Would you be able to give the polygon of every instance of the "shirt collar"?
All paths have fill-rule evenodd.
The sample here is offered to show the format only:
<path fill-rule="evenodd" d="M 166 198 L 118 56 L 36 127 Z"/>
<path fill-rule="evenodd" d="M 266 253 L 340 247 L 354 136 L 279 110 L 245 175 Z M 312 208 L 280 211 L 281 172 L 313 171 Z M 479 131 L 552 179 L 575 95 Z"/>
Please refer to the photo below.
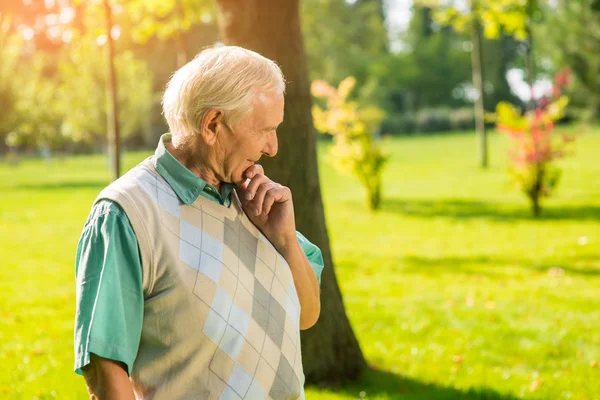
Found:
<path fill-rule="evenodd" d="M 166 148 L 171 141 L 171 134 L 166 133 L 161 136 L 153 159 L 154 166 L 160 174 L 171 187 L 183 203 L 190 205 L 195 202 L 199 195 L 204 195 L 209 198 L 222 204 L 229 206 L 229 195 L 236 185 L 231 183 L 221 183 L 221 193 L 218 192 L 215 187 L 203 180 L 193 173 L 178 161 Z"/>

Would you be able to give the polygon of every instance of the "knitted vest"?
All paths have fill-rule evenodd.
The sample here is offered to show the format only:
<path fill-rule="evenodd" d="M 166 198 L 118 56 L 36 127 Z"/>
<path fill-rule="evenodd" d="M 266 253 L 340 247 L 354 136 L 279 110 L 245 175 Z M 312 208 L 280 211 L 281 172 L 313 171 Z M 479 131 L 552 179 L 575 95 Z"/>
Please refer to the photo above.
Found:
<path fill-rule="evenodd" d="M 143 269 L 144 312 L 142 333 L 138 353 L 130 374 L 136 397 L 146 399 L 244 399 L 257 400 L 304 399 L 304 377 L 301 360 L 299 326 L 300 305 L 288 264 L 243 212 L 235 190 L 229 208 L 200 196 L 189 206 L 181 203 L 171 187 L 160 175 L 150 157 L 102 191 L 96 200 L 109 199 L 118 203 L 128 216 L 138 241 Z"/>

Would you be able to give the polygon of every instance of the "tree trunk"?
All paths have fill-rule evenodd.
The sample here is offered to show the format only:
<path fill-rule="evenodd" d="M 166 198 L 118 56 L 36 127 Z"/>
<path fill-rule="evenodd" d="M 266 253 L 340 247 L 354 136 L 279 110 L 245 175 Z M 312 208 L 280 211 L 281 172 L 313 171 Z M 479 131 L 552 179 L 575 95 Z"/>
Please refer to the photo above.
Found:
<path fill-rule="evenodd" d="M 526 62 L 527 64 L 527 80 L 530 88 L 530 92 L 531 96 L 529 104 L 530 109 L 535 108 L 534 88 L 535 78 L 535 64 L 533 42 L 533 34 L 532 27 L 533 23 L 534 1 L 532 0 L 527 0 L 527 20 L 526 24 L 527 46 Z"/>
<path fill-rule="evenodd" d="M 106 16 L 107 42 L 107 62 L 108 68 L 107 91 L 107 118 L 109 158 L 111 167 L 112 181 L 117 180 L 120 176 L 120 139 L 119 134 L 118 111 L 117 82 L 114 59 L 114 47 L 112 35 L 112 10 L 108 0 L 104 0 L 104 4 Z M 112 158 L 109 157 L 112 153 Z"/>
<path fill-rule="evenodd" d="M 480 164 L 483 168 L 487 168 L 488 164 L 488 156 L 487 135 L 485 127 L 484 114 L 483 72 L 481 37 L 481 26 L 476 9 L 475 7 L 473 12 L 472 35 L 472 76 L 474 89 L 477 93 L 477 97 L 474 106 L 476 129 L 476 133 L 478 137 L 479 157 Z"/>
<path fill-rule="evenodd" d="M 366 196 L 366 205 L 371 211 L 375 211 L 379 209 L 381 201 L 381 179 L 378 177 L 376 182 L 370 188 L 365 186 Z"/>
<path fill-rule="evenodd" d="M 279 155 L 273 159 L 261 161 L 271 178 L 289 187 L 293 192 L 297 228 L 322 250 L 325 266 L 322 278 L 322 306 L 320 319 L 314 327 L 302 333 L 302 347 L 304 370 L 308 383 L 332 383 L 350 379 L 356 379 L 366 363 L 345 312 L 342 298 L 334 273 L 320 190 L 316 148 L 316 135 L 311 116 L 311 100 L 306 62 L 299 15 L 299 0 L 218 0 L 219 20 L 221 39 L 225 44 L 241 46 L 255 51 L 275 61 L 280 65 L 288 83 L 286 91 L 285 119 L 278 131 L 279 141 Z"/>
<path fill-rule="evenodd" d="M 531 201 L 532 211 L 534 218 L 538 218 L 541 214 L 541 201 L 542 191 L 544 183 L 545 177 L 545 170 L 542 165 L 538 163 L 536 166 L 536 172 L 535 181 L 532 189 L 530 190 L 529 195 Z"/>
<path fill-rule="evenodd" d="M 187 31 L 184 29 L 179 29 L 175 34 L 174 38 L 176 43 L 177 49 L 177 60 L 178 68 L 182 67 L 190 60 L 189 53 L 187 47 Z M 184 19 L 184 13 L 183 6 L 181 1 L 176 1 L 175 7 L 175 11 L 179 19 L 182 20 Z"/>
<path fill-rule="evenodd" d="M 189 53 L 187 48 L 186 33 L 185 31 L 179 31 L 176 35 L 174 39 L 176 43 L 177 49 L 177 62 L 178 68 L 183 67 L 190 59 Z"/>

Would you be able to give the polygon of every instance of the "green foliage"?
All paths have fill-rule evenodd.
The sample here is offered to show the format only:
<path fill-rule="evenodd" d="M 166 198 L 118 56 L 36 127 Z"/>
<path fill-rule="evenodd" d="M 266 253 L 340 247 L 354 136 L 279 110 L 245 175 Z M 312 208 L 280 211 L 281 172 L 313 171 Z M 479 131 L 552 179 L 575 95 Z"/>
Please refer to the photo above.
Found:
<path fill-rule="evenodd" d="M 24 61 L 28 63 L 29 69 L 15 69 L 12 78 L 20 90 L 14 91 L 15 125 L 7 139 L 10 145 L 16 146 L 41 147 L 52 149 L 64 148 L 67 143 L 80 142 L 95 144 L 105 143 L 107 128 L 106 101 L 106 61 L 103 48 L 97 46 L 92 38 L 84 37 L 65 49 L 57 68 L 50 64 L 49 58 L 43 53 L 36 53 Z M 126 139 L 140 132 L 149 117 L 154 98 L 152 90 L 152 74 L 148 66 L 135 58 L 131 52 L 125 51 L 116 56 L 116 66 L 118 83 L 119 117 L 121 136 Z"/>
<path fill-rule="evenodd" d="M 153 37 L 163 40 L 179 36 L 188 31 L 192 26 L 214 20 L 215 14 L 215 7 L 214 2 L 207 0 L 108 0 L 113 14 L 113 18 L 127 25 L 135 42 L 144 43 Z M 80 6 L 80 10 L 84 10 L 86 31 L 98 36 L 105 33 L 105 11 L 103 0 L 90 2 L 83 0 L 73 0 Z"/>
<path fill-rule="evenodd" d="M 506 78 L 508 71 L 513 68 L 518 68 L 518 64 L 522 56 L 520 49 L 521 43 L 517 41 L 514 37 L 503 34 L 496 39 L 483 39 L 482 42 L 484 74 L 484 107 L 486 111 L 493 111 L 495 106 L 498 102 L 505 101 L 520 105 L 523 101 L 514 94 Z"/>
<path fill-rule="evenodd" d="M 154 36 L 162 40 L 178 36 L 187 31 L 194 25 L 212 21 L 215 17 L 214 2 L 207 0 L 136 0 L 125 2 L 126 11 L 133 24 L 133 39 L 139 42 L 146 42 L 149 38 Z"/>
<path fill-rule="evenodd" d="M 65 141 L 60 129 L 62 115 L 59 108 L 57 91 L 58 85 L 54 80 L 45 75 L 48 66 L 43 54 L 35 54 L 28 62 L 29 68 L 26 74 L 19 73 L 15 78 L 20 85 L 15 104 L 15 110 L 18 120 L 16 127 L 7 137 L 8 144 L 15 146 L 43 147 L 47 149 L 60 147 Z"/>
<path fill-rule="evenodd" d="M 367 204 L 373 211 L 379 207 L 381 198 L 381 176 L 388 157 L 383 153 L 379 145 L 375 140 L 374 134 L 383 118 L 383 111 L 373 106 L 362 106 L 356 101 L 351 101 L 349 97 L 357 81 L 351 76 L 342 81 L 336 90 L 325 81 L 314 81 L 311 88 L 311 92 L 315 97 L 326 99 L 327 104 L 324 109 L 317 105 L 313 106 L 313 116 L 316 128 L 323 133 L 333 134 L 334 144 L 330 150 L 330 156 L 334 163 L 340 170 L 350 174 L 356 176 L 366 189 L 367 195 Z"/>
<path fill-rule="evenodd" d="M 24 47 L 22 39 L 17 35 L 7 31 L 0 25 L 0 108 L 2 111 L 0 114 L 0 140 L 2 140 L 9 132 L 13 130 L 18 119 L 15 108 L 16 99 L 19 88 L 19 86 L 15 80 L 14 72 L 18 70 L 21 53 Z"/>
<path fill-rule="evenodd" d="M 464 97 L 457 94 L 456 89 L 470 80 L 470 55 L 463 48 L 464 38 L 447 28 L 437 29 L 431 15 L 431 10 L 427 8 L 413 7 L 413 16 L 408 31 L 400 37 L 404 46 L 399 53 L 390 55 L 388 60 L 385 64 L 383 78 L 384 86 L 390 95 L 390 112 L 415 112 L 423 108 L 427 108 L 444 106 L 457 107 L 468 103 Z"/>
<path fill-rule="evenodd" d="M 107 131 L 106 96 L 107 74 L 106 59 L 103 48 L 98 47 L 91 38 L 83 38 L 69 48 L 59 67 L 59 77 L 61 84 L 58 89 L 60 105 L 63 117 L 61 132 L 75 141 L 103 143 Z M 116 55 L 115 62 L 117 77 L 120 134 L 123 140 L 140 133 L 150 115 L 151 109 L 156 96 L 152 90 L 152 72 L 144 62 L 135 58 L 131 51 L 122 51 Z"/>
<path fill-rule="evenodd" d="M 385 89 L 381 81 L 382 73 L 385 69 L 388 41 L 383 12 L 383 0 L 358 0 L 353 3 L 343 0 L 302 0 L 301 5 L 301 21 L 311 80 L 323 80 L 337 84 L 348 76 L 356 76 L 361 97 L 375 102 Z"/>
<path fill-rule="evenodd" d="M 567 66 L 570 67 L 574 79 L 566 90 L 571 100 L 571 105 L 578 115 L 596 118 L 600 117 L 600 38 L 597 34 L 600 30 L 600 7 L 598 1 L 592 0 L 570 1 L 558 0 L 555 8 L 549 7 L 546 13 L 547 17 L 538 27 L 541 36 L 547 39 L 541 42 L 542 51 L 553 63 L 557 70 Z"/>
<path fill-rule="evenodd" d="M 442 26 L 452 26 L 457 32 L 469 32 L 475 17 L 481 23 L 486 37 L 492 39 L 498 38 L 502 32 L 513 36 L 519 40 L 526 40 L 527 32 L 528 16 L 538 8 L 538 0 L 473 0 L 469 2 L 457 0 L 417 0 L 418 4 L 424 5 L 435 8 L 434 17 Z"/>
<path fill-rule="evenodd" d="M 465 109 L 473 101 L 467 95 L 467 88 L 471 86 L 471 56 L 466 46 L 468 42 L 464 34 L 458 33 L 448 27 L 440 27 L 432 17 L 432 8 L 413 6 L 413 15 L 408 30 L 401 36 L 403 47 L 399 53 L 389 55 L 382 68 L 382 89 L 386 94 L 386 100 L 383 104 L 386 111 L 386 116 L 383 122 L 384 132 L 394 133 L 437 132 L 461 129 L 470 129 L 474 127 L 473 112 Z M 518 42 L 510 36 L 502 35 L 496 40 L 483 39 L 484 89 L 484 104 L 491 112 L 495 104 L 501 101 L 520 102 L 511 91 L 506 78 L 506 73 L 513 65 L 518 54 Z M 457 113 L 449 109 L 461 109 Z"/>

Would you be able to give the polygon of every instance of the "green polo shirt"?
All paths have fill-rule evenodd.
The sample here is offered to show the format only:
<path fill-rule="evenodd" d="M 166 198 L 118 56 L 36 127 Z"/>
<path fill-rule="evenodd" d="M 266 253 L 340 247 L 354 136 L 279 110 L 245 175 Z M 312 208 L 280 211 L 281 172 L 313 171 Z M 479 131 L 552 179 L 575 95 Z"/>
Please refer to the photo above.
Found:
<path fill-rule="evenodd" d="M 140 341 L 144 308 L 144 298 L 142 288 L 142 264 L 136 236 L 127 216 L 118 204 L 110 200 L 102 200 L 94 205 L 86 222 L 78 245 L 76 257 L 76 281 L 77 297 L 75 327 L 75 371 L 81 375 L 81 368 L 90 362 L 90 353 L 124 363 L 130 372 L 137 353 Z M 191 205 L 200 195 L 227 207 L 231 205 L 230 195 L 235 186 L 227 183 L 222 184 L 220 193 L 215 187 L 202 180 L 185 167 L 165 149 L 171 138 L 168 133 L 161 137 L 152 161 L 159 172 L 184 204 Z M 324 265 L 320 249 L 305 238 L 301 233 L 297 232 L 298 241 L 311 264 L 319 282 Z"/>

